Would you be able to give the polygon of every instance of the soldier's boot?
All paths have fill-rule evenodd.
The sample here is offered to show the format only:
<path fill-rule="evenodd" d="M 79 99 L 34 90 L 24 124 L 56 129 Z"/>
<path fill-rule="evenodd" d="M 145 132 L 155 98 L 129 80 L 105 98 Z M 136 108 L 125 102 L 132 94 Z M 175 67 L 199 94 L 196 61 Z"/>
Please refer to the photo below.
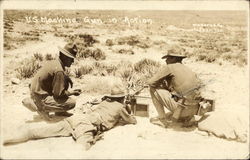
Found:
<path fill-rule="evenodd" d="M 155 118 L 150 118 L 150 122 L 153 124 L 158 125 L 162 127 L 167 128 L 170 124 L 170 122 L 164 117 L 165 118 L 153 117 Z"/>
<path fill-rule="evenodd" d="M 51 121 L 52 119 L 52 117 L 48 114 L 50 113 L 39 109 L 38 108 L 37 112 L 41 118 L 42 117 L 44 120 Z"/>
<path fill-rule="evenodd" d="M 73 115 L 72 113 L 64 112 L 55 112 L 55 116 L 62 116 L 69 117 Z"/>
<path fill-rule="evenodd" d="M 28 98 L 24 98 L 22 101 L 22 104 L 28 109 L 33 112 L 36 112 L 38 108 L 37 107 L 34 102 L 30 97 L 26 97 Z"/>

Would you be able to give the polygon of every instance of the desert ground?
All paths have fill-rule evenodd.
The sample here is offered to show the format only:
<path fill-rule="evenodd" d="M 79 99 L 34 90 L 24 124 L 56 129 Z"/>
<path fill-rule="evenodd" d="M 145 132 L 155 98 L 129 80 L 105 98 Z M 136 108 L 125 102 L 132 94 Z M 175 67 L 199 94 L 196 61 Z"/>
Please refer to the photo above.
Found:
<path fill-rule="evenodd" d="M 58 54 L 58 46 L 63 46 L 68 42 L 74 40 L 81 49 L 72 67 L 67 70 L 74 83 L 74 88 L 80 88 L 83 92 L 80 96 L 76 97 L 77 103 L 72 113 L 79 112 L 85 107 L 84 103 L 109 92 L 113 84 L 118 83 L 126 84 L 126 80 L 130 77 L 135 84 L 143 83 L 156 72 L 159 67 L 166 63 L 160 58 L 168 52 L 180 53 L 187 56 L 183 63 L 195 72 L 205 85 L 202 89 L 203 96 L 215 100 L 215 112 L 223 111 L 230 114 L 237 114 L 244 122 L 245 129 L 249 132 L 249 81 L 246 13 L 238 11 L 143 11 L 47 11 L 16 11 L 10 10 L 4 12 L 4 41 L 2 94 L 1 111 L 1 141 L 8 135 L 17 133 L 20 125 L 30 124 L 35 127 L 47 124 L 34 112 L 30 111 L 22 105 L 22 100 L 30 95 L 28 86 L 32 77 L 44 62 L 55 58 Z M 116 158 L 127 159 L 131 158 L 154 159 L 220 159 L 245 159 L 249 156 L 249 133 L 246 143 L 220 138 L 206 132 L 200 131 L 195 127 L 188 128 L 178 127 L 163 128 L 150 123 L 149 118 L 157 115 L 153 105 L 151 99 L 143 99 L 143 102 L 149 104 L 149 117 L 136 117 L 138 124 L 132 125 L 118 126 L 104 133 L 103 139 L 99 141 L 88 151 L 84 151 L 80 145 L 76 144 L 72 137 L 59 137 L 34 140 L 18 144 L 5 146 L 1 145 L 1 159 L 53 159 L 59 158 L 63 159 L 84 158 L 88 159 L 95 158 Z M 36 17 L 37 21 L 42 17 L 56 17 L 63 14 L 64 17 L 77 18 L 77 23 L 39 22 L 28 22 L 25 16 Z M 141 93 L 141 95 L 149 96 L 148 88 Z M 108 20 L 116 17 L 117 23 Z M 129 23 L 123 20 L 129 17 Z M 137 21 L 133 18 L 137 17 Z"/>

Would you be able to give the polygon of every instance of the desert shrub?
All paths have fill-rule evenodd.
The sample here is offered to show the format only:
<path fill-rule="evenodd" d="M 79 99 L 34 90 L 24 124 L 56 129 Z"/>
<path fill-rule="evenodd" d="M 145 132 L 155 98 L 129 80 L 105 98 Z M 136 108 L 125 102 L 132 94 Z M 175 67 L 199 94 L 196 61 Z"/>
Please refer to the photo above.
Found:
<path fill-rule="evenodd" d="M 13 44 L 11 43 L 8 43 L 5 39 L 4 44 L 4 50 L 10 50 L 18 48 Z"/>
<path fill-rule="evenodd" d="M 123 85 L 123 84 L 122 80 L 118 77 L 112 76 L 100 76 L 86 75 L 86 77 L 85 75 L 81 81 L 83 84 L 83 88 L 81 89 L 85 92 L 90 93 L 107 94 L 110 94 L 111 88 L 113 88 L 114 85 Z"/>
<path fill-rule="evenodd" d="M 232 54 L 228 52 L 229 53 L 225 53 L 222 55 L 222 59 L 226 61 L 231 61 L 233 59 L 233 55 Z"/>
<path fill-rule="evenodd" d="M 27 78 L 31 78 L 37 71 L 37 70 L 41 68 L 41 64 L 33 57 L 30 59 L 25 59 L 21 62 L 20 66 L 16 69 L 18 74 L 17 77 L 20 79 Z"/>
<path fill-rule="evenodd" d="M 187 43 L 187 40 L 182 38 L 177 40 L 182 43 Z"/>
<path fill-rule="evenodd" d="M 205 49 L 208 50 L 213 50 L 215 46 L 216 45 L 214 45 L 211 43 L 206 43 L 204 46 Z"/>
<path fill-rule="evenodd" d="M 77 78 L 81 78 L 83 75 L 89 74 L 93 71 L 94 67 L 90 65 L 83 65 L 79 67 L 80 68 L 75 69 L 74 74 L 75 72 L 75 77 Z"/>
<path fill-rule="evenodd" d="M 77 57 L 80 58 L 87 58 L 91 57 L 95 59 L 96 60 L 104 60 L 106 57 L 105 53 L 100 49 L 98 48 L 94 49 L 86 48 L 84 49 L 79 52 L 78 51 Z"/>
<path fill-rule="evenodd" d="M 91 35 L 87 34 L 75 34 L 73 35 L 68 35 L 66 39 L 67 42 L 75 43 L 77 46 L 77 48 L 81 50 L 82 49 L 88 47 L 92 47 L 94 43 L 98 43 L 100 42 Z"/>
<path fill-rule="evenodd" d="M 202 61 L 206 59 L 207 54 L 199 54 L 197 57 L 198 62 L 199 61 Z"/>
<path fill-rule="evenodd" d="M 130 37 L 125 37 L 124 40 L 128 45 L 133 46 L 139 43 L 140 42 L 138 37 L 136 36 L 128 36 Z"/>
<path fill-rule="evenodd" d="M 134 53 L 135 52 L 131 49 L 122 49 L 118 50 L 118 53 L 123 54 L 133 55 Z"/>
<path fill-rule="evenodd" d="M 149 48 L 149 45 L 148 44 L 144 42 L 141 42 L 136 45 L 136 46 L 140 48 Z"/>
<path fill-rule="evenodd" d="M 118 45 L 122 45 L 126 44 L 132 46 L 136 46 L 142 48 L 149 48 L 149 46 L 152 42 L 150 40 L 148 36 L 146 39 L 143 39 L 138 36 L 127 36 L 125 37 L 121 37 L 116 39 Z"/>
<path fill-rule="evenodd" d="M 36 60 L 43 61 L 43 57 L 44 58 L 42 54 L 40 53 L 34 53 L 33 55 L 35 59 Z"/>
<path fill-rule="evenodd" d="M 87 58 L 91 56 L 92 54 L 92 50 L 88 48 L 83 48 L 85 49 L 79 50 L 78 49 L 77 58 L 81 59 L 82 58 Z"/>
<path fill-rule="evenodd" d="M 94 62 L 93 66 L 94 66 L 93 76 L 94 75 L 98 75 L 102 76 L 113 75 L 117 69 L 117 66 L 113 64 L 101 62 Z"/>
<path fill-rule="evenodd" d="M 243 56 L 239 57 L 237 65 L 243 67 L 241 66 L 247 65 L 247 57 L 246 56 Z"/>
<path fill-rule="evenodd" d="M 106 57 L 105 53 L 100 49 L 98 48 L 94 50 L 93 51 L 91 56 L 96 60 L 104 60 Z"/>
<path fill-rule="evenodd" d="M 226 46 L 224 47 L 222 47 L 219 51 L 223 53 L 226 52 L 230 52 L 231 50 L 232 49 Z"/>
<path fill-rule="evenodd" d="M 114 44 L 113 40 L 109 39 L 106 40 L 106 45 L 109 46 L 113 46 Z"/>
<path fill-rule="evenodd" d="M 45 56 L 45 60 L 50 61 L 50 60 L 54 60 L 56 58 L 52 56 L 52 54 L 47 53 Z"/>
<path fill-rule="evenodd" d="M 62 37 L 67 38 L 71 36 L 62 32 L 57 31 L 53 34 L 57 37 Z"/>
<path fill-rule="evenodd" d="M 215 54 L 208 54 L 205 60 L 207 62 L 211 63 L 215 61 L 217 57 L 218 58 L 219 57 Z"/>
<path fill-rule="evenodd" d="M 134 68 L 132 63 L 129 61 L 121 61 L 117 66 L 117 71 L 116 69 L 115 75 L 116 75 L 120 77 L 124 80 L 128 79 L 128 78 L 133 76 L 134 72 Z"/>
<path fill-rule="evenodd" d="M 150 59 L 144 58 L 145 59 L 141 60 L 138 62 L 134 64 L 134 68 L 136 72 L 140 72 L 140 73 L 144 72 L 144 71 L 149 69 L 153 67 L 159 67 L 160 65 L 159 63 L 155 61 Z"/>
<path fill-rule="evenodd" d="M 95 43 L 99 42 L 99 41 L 95 39 L 92 35 L 86 34 L 79 34 L 75 36 L 78 36 L 81 40 L 82 38 L 87 46 L 91 46 Z"/>
<path fill-rule="evenodd" d="M 134 68 L 135 72 L 136 72 L 141 75 L 140 78 L 141 76 L 140 80 L 144 82 L 149 78 L 153 76 L 153 75 L 159 68 L 161 66 L 160 63 L 157 62 L 153 60 L 148 59 L 144 59 L 134 64 Z"/>
<path fill-rule="evenodd" d="M 179 54 L 184 55 L 186 51 L 186 49 L 182 47 L 181 47 L 178 45 L 174 45 L 170 47 L 167 51 L 168 54 Z"/>
<path fill-rule="evenodd" d="M 157 40 L 153 41 L 153 44 L 156 45 L 165 45 L 167 43 L 165 41 L 161 40 Z"/>
<path fill-rule="evenodd" d="M 112 74 L 116 72 L 114 71 L 116 71 L 118 67 L 117 66 L 112 64 L 107 64 L 109 65 L 105 65 L 104 68 L 108 74 Z"/>

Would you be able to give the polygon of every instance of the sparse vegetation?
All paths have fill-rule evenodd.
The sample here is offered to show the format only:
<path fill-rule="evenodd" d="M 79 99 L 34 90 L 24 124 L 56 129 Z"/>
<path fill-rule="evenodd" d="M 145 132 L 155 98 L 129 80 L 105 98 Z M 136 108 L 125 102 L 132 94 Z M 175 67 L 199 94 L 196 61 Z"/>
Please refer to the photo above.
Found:
<path fill-rule="evenodd" d="M 20 64 L 20 66 L 16 69 L 17 73 L 17 78 L 21 79 L 30 78 L 37 72 L 37 70 L 41 68 L 41 63 L 40 65 L 39 61 L 32 57 L 33 58 L 28 59 L 24 59 Z"/>
<path fill-rule="evenodd" d="M 184 30 L 184 28 L 190 29 L 190 24 L 176 22 L 176 18 L 183 19 L 179 17 L 171 18 L 173 16 L 167 16 L 163 18 L 166 23 L 162 23 L 163 20 L 153 16 L 154 21 L 154 25 L 149 25 L 145 26 L 139 25 L 131 25 L 128 31 L 132 31 L 127 34 L 127 25 L 121 23 L 113 24 L 105 23 L 105 25 L 98 26 L 98 29 L 108 30 L 106 38 L 102 37 L 102 32 L 91 32 L 80 30 L 83 28 L 91 30 L 95 28 L 90 24 L 70 24 L 60 25 L 51 23 L 50 26 L 39 24 L 39 29 L 34 29 L 35 23 L 30 23 L 25 26 L 30 29 L 15 31 L 16 22 L 20 23 L 20 15 L 24 16 L 26 11 L 14 11 L 10 12 L 6 11 L 4 18 L 4 49 L 9 50 L 16 49 L 23 45 L 28 41 L 40 41 L 43 35 L 51 33 L 55 36 L 76 44 L 78 48 L 77 60 L 73 65 L 70 74 L 77 78 L 82 78 L 88 75 L 97 76 L 116 76 L 124 81 L 133 76 L 133 81 L 137 81 L 143 82 L 153 74 L 160 66 L 160 64 L 150 59 L 143 59 L 143 56 L 137 63 L 130 61 L 130 57 L 135 56 L 138 52 L 152 54 L 156 52 L 165 53 L 179 54 L 194 58 L 198 61 L 204 61 L 210 63 L 218 63 L 222 65 L 222 61 L 226 61 L 236 65 L 243 66 L 247 64 L 247 54 L 246 31 L 242 30 L 233 30 L 230 32 L 225 29 L 221 32 L 216 33 L 198 32 L 192 32 Z M 38 70 L 42 61 L 45 60 L 49 61 L 55 59 L 51 54 L 44 55 L 40 53 L 34 53 L 32 59 L 34 60 L 25 60 L 27 64 L 21 64 L 20 69 L 16 69 L 20 77 L 25 78 L 32 77 L 34 73 Z M 108 56 L 112 56 L 108 52 L 122 54 L 113 56 L 121 56 L 129 61 L 125 61 L 117 58 L 115 62 L 109 62 Z M 237 25 L 227 21 L 223 21 L 223 25 L 233 27 L 244 26 L 246 22 L 240 21 Z M 46 12 L 41 12 L 32 11 L 32 14 L 47 16 Z M 71 11 L 64 11 L 63 14 L 67 13 L 68 17 L 76 17 Z M 107 18 L 107 10 L 99 17 Z M 58 10 L 52 15 L 60 15 Z M 80 20 L 82 14 L 79 12 L 78 17 Z M 219 20 L 224 20 L 221 16 Z M 196 23 L 193 18 L 192 23 Z M 170 23 L 173 27 L 168 27 Z M 109 47 L 109 51 L 104 50 Z M 81 11 L 81 13 L 86 13 L 85 11 Z M 91 11 L 87 14 L 93 14 Z M 165 12 L 161 14 L 169 14 Z M 150 52 L 152 48 L 153 53 Z M 85 63 L 87 61 L 92 63 Z"/>
<path fill-rule="evenodd" d="M 42 54 L 40 53 L 34 53 L 34 55 L 33 55 L 35 59 L 36 60 L 43 61 L 44 58 Z"/>
<path fill-rule="evenodd" d="M 109 46 L 113 46 L 114 44 L 113 40 L 109 39 L 106 40 L 106 45 Z"/>
<path fill-rule="evenodd" d="M 75 74 L 76 78 L 81 78 L 83 75 L 90 74 L 93 70 L 94 69 L 93 66 L 87 65 L 83 65 L 79 67 L 80 68 L 75 69 Z"/>
<path fill-rule="evenodd" d="M 100 49 L 98 48 L 84 48 L 86 49 L 82 49 L 78 52 L 77 57 L 77 58 L 81 59 L 82 58 L 88 58 L 90 57 L 95 59 L 96 60 L 104 60 L 106 57 L 105 53 Z"/>
<path fill-rule="evenodd" d="M 47 61 L 54 60 L 56 58 L 52 56 L 52 54 L 47 53 L 45 56 L 45 58 Z"/>
<path fill-rule="evenodd" d="M 118 50 L 118 53 L 123 54 L 133 55 L 134 53 L 135 52 L 131 49 L 122 49 Z"/>
<path fill-rule="evenodd" d="M 130 36 L 122 37 L 118 38 L 115 40 L 117 45 L 122 45 L 126 44 L 132 46 L 136 46 L 140 48 L 149 48 L 152 44 L 154 42 L 150 42 L 152 41 L 148 38 L 150 37 L 143 38 L 137 35 L 135 36 Z"/>

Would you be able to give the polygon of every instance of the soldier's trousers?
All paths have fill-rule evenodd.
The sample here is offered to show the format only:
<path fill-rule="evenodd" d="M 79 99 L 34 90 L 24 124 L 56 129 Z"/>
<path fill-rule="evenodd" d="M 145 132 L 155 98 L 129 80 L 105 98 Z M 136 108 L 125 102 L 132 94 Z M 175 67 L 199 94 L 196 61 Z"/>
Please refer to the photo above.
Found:
<path fill-rule="evenodd" d="M 172 98 L 172 96 L 168 90 L 164 89 L 157 89 L 150 87 L 150 92 L 152 100 L 153 103 L 159 116 L 159 118 L 161 118 L 165 117 L 165 112 L 164 107 L 166 107 L 170 112 L 174 112 L 178 106 L 176 101 Z"/>
<path fill-rule="evenodd" d="M 31 98 L 34 102 L 38 109 L 38 110 L 46 112 L 65 112 L 69 110 L 74 108 L 76 103 L 76 102 L 73 98 L 67 97 L 60 99 L 56 100 L 51 96 L 46 96 L 40 95 L 33 93 L 31 93 Z"/>
<path fill-rule="evenodd" d="M 4 144 L 16 143 L 25 142 L 32 139 L 37 139 L 53 137 L 65 137 L 72 136 L 76 142 L 81 143 L 91 143 L 96 135 L 98 129 L 97 125 L 101 125 L 101 120 L 99 115 L 94 113 L 90 113 L 92 114 L 86 114 L 74 115 L 62 121 L 54 123 L 49 123 L 31 124 L 31 123 L 23 125 L 18 128 L 18 132 L 15 132 L 15 134 L 6 134 L 6 136 L 4 136 Z M 82 142 L 78 141 L 80 140 L 84 142 Z"/>
<path fill-rule="evenodd" d="M 178 101 L 178 103 L 173 99 L 171 94 L 168 90 L 162 89 L 158 89 L 150 87 L 150 92 L 152 100 L 158 114 L 159 119 L 160 118 L 164 118 L 166 116 L 164 108 L 165 107 L 171 112 L 174 114 L 173 117 L 179 119 L 187 119 L 191 117 L 197 113 L 199 107 L 198 102 L 188 103 L 185 104 L 186 107 L 181 107 L 179 103 L 182 103 Z M 175 117 L 176 113 L 178 115 Z"/>

